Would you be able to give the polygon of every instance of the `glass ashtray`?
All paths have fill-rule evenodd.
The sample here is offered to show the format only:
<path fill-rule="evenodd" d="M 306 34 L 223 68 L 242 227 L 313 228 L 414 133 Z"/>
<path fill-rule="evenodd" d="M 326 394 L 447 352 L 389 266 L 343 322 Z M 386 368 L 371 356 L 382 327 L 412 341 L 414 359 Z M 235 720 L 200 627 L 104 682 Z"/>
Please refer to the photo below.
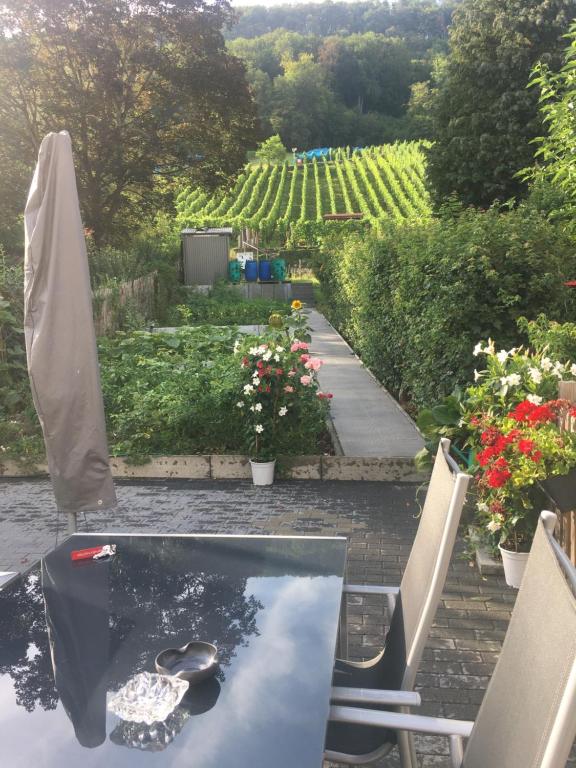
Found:
<path fill-rule="evenodd" d="M 108 708 L 122 720 L 150 725 L 158 721 L 164 721 L 180 702 L 188 690 L 188 683 L 176 677 L 144 672 L 134 676 L 117 692 L 111 696 L 108 702 Z"/>

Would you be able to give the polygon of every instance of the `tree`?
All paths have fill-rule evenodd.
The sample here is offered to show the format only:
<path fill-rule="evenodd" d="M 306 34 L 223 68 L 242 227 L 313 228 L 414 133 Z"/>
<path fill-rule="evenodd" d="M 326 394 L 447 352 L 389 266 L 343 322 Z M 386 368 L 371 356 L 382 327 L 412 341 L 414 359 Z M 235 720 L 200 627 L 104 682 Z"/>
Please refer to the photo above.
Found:
<path fill-rule="evenodd" d="M 532 162 L 535 148 L 531 141 L 543 131 L 537 103 L 537 93 L 527 88 L 532 68 L 539 59 L 555 67 L 560 63 L 563 46 L 562 36 L 567 32 L 569 22 L 576 14 L 576 0 L 466 0 L 456 9 L 450 36 L 450 57 L 438 91 L 434 112 L 435 143 L 429 152 L 429 174 L 437 203 L 454 194 L 465 204 L 487 206 L 497 199 L 506 200 L 523 194 L 526 186 L 516 174 Z"/>
<path fill-rule="evenodd" d="M 0 159 L 18 157 L 20 164 L 8 163 L 0 200 L 0 208 L 15 214 L 24 207 L 24 195 L 42 137 L 50 131 L 68 130 L 72 136 L 83 220 L 98 243 L 121 240 L 133 223 L 159 204 L 153 192 L 154 179 L 184 176 L 198 184 L 214 187 L 231 178 L 244 163 L 246 148 L 254 146 L 258 137 L 255 108 L 246 82 L 244 64 L 227 53 L 220 28 L 231 18 L 227 0 L 181 0 L 171 3 L 155 0 L 14 0 L 0 8 L 0 23 L 4 32 L 0 39 Z"/>
<path fill-rule="evenodd" d="M 544 178 L 567 193 L 573 206 L 576 196 L 576 82 L 574 73 L 576 68 L 576 23 L 572 23 L 569 36 L 570 44 L 566 52 L 564 65 L 559 72 L 554 72 L 547 66 L 539 62 L 535 68 L 531 86 L 537 86 L 540 93 L 540 111 L 547 129 L 546 136 L 536 138 L 536 143 L 540 145 L 535 155 L 544 162 L 542 166 L 527 170 L 526 176 L 538 180 Z"/>
<path fill-rule="evenodd" d="M 307 148 L 319 145 L 336 144 L 335 127 L 338 123 L 338 112 L 342 110 L 328 86 L 322 66 L 314 61 L 310 54 L 301 54 L 297 60 L 287 60 L 283 62 L 284 74 L 275 79 L 273 90 L 273 110 L 271 118 L 273 129 L 279 133 L 286 146 L 292 147 Z"/>
<path fill-rule="evenodd" d="M 286 159 L 287 151 L 283 144 L 279 135 L 275 134 L 260 144 L 255 156 L 260 161 L 272 163 L 281 163 Z"/>

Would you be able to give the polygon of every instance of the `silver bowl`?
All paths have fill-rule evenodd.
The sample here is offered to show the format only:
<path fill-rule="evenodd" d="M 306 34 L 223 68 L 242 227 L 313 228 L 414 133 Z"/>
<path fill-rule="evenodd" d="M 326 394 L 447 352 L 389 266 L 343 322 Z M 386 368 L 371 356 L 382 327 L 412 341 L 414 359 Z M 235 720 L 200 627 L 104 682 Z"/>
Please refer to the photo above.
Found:
<path fill-rule="evenodd" d="M 210 643 L 199 641 L 193 641 L 178 649 L 172 648 L 164 650 L 156 657 L 155 664 L 156 669 L 160 674 L 169 675 L 185 680 L 192 684 L 198 683 L 215 674 L 218 665 L 217 658 L 217 647 Z"/>

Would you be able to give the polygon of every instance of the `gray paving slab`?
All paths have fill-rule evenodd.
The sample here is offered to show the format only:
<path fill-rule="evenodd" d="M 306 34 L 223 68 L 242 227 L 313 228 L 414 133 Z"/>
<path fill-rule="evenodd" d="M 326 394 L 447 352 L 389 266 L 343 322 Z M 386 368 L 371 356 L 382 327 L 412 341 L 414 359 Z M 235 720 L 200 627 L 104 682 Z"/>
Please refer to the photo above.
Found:
<path fill-rule="evenodd" d="M 423 446 L 423 440 L 414 423 L 393 398 L 379 383 L 365 367 L 347 343 L 330 324 L 321 313 L 311 309 L 309 315 L 312 332 L 312 352 L 325 361 L 318 375 L 322 389 L 334 395 L 331 405 L 331 417 L 343 452 L 345 456 L 395 458 L 412 458 Z"/>

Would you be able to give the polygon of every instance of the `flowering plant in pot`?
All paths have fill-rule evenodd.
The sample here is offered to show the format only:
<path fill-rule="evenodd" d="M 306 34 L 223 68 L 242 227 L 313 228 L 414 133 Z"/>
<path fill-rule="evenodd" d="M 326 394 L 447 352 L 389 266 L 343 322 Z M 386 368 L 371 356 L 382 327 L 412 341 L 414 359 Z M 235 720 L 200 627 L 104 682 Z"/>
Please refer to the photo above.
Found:
<path fill-rule="evenodd" d="M 490 546 L 499 549 L 505 559 L 506 552 L 522 553 L 529 551 L 539 512 L 548 502 L 541 485 L 552 477 L 566 475 L 576 464 L 576 435 L 560 431 L 559 422 L 571 417 L 572 410 L 567 402 L 556 399 L 559 380 L 575 378 L 576 366 L 549 359 L 546 348 L 533 352 L 521 348 L 496 351 L 494 343 L 489 340 L 488 344 L 478 343 L 473 354 L 486 356 L 486 369 L 475 372 L 475 384 L 467 389 L 463 409 L 462 424 L 468 432 L 467 443 L 473 450 L 477 492 L 478 496 L 475 521 L 480 538 Z"/>
<path fill-rule="evenodd" d="M 576 417 L 576 410 L 565 400 L 552 400 L 537 404 L 525 398 L 503 417 L 495 417 L 488 413 L 474 419 L 471 426 L 478 432 L 480 448 L 475 456 L 477 462 L 478 520 L 498 546 L 505 562 L 507 552 L 528 552 L 536 526 L 539 512 L 546 503 L 540 485 L 552 477 L 565 476 L 576 467 L 576 434 L 559 430 L 559 420 Z"/>
<path fill-rule="evenodd" d="M 278 455 L 284 452 L 291 453 L 295 445 L 301 445 L 304 449 L 311 436 L 318 432 L 319 421 L 324 422 L 331 394 L 321 392 L 316 375 L 323 362 L 311 356 L 308 343 L 279 333 L 272 332 L 265 337 L 256 341 L 248 339 L 239 350 L 242 372 L 242 388 L 237 406 L 242 412 L 246 427 L 246 443 L 250 454 L 255 484 L 268 484 L 272 482 L 275 462 Z"/>

